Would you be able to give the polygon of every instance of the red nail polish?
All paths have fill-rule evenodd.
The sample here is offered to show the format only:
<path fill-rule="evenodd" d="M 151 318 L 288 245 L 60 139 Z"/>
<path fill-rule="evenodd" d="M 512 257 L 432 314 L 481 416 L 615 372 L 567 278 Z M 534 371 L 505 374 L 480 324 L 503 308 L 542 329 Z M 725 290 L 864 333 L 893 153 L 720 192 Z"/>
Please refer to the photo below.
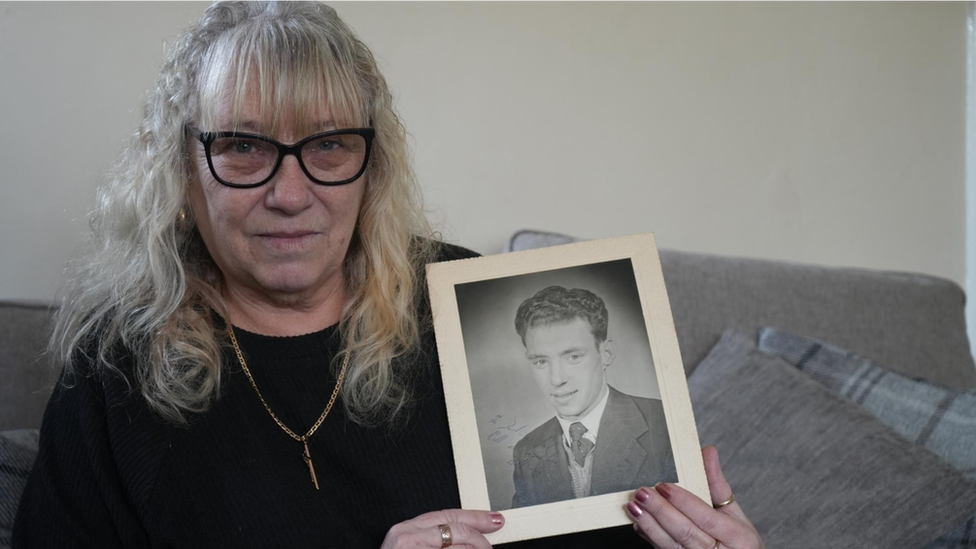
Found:
<path fill-rule="evenodd" d="M 630 502 L 627 504 L 627 508 L 630 514 L 635 518 L 639 518 L 643 514 L 643 510 L 634 502 Z"/>
<path fill-rule="evenodd" d="M 636 500 L 642 503 L 646 502 L 650 496 L 645 488 L 640 488 L 635 495 Z"/>
<path fill-rule="evenodd" d="M 672 489 L 669 483 L 659 483 L 656 487 L 657 491 L 663 496 L 667 499 L 670 499 L 672 495 Z"/>
<path fill-rule="evenodd" d="M 489 516 L 491 517 L 491 522 L 495 525 L 499 526 L 503 524 L 504 522 L 504 517 L 499 513 L 493 513 Z"/>

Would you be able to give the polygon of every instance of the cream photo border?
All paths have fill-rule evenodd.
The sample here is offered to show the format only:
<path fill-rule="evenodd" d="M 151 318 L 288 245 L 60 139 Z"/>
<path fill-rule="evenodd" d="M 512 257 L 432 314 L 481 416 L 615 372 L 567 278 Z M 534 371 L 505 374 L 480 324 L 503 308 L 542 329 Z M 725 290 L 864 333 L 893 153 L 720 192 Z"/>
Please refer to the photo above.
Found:
<path fill-rule="evenodd" d="M 428 283 L 462 508 L 490 510 L 489 495 L 454 285 L 630 258 L 633 267 L 650 344 L 680 486 L 710 503 L 710 499 L 692 407 L 655 239 L 652 233 L 583 242 L 519 252 L 431 264 L 427 266 Z M 577 499 L 505 510 L 506 524 L 501 530 L 486 537 L 495 544 L 630 524 L 625 506 L 632 498 L 632 490 Z"/>

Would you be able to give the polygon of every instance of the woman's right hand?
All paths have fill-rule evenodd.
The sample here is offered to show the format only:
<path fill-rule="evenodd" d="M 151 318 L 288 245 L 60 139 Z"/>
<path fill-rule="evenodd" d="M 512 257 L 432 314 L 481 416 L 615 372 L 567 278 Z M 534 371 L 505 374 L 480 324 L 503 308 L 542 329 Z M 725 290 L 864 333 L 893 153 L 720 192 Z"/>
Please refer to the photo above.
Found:
<path fill-rule="evenodd" d="M 756 529 L 735 500 L 732 490 L 722 473 L 717 450 L 713 445 L 702 450 L 704 464 L 712 505 L 707 504 L 695 495 L 676 485 L 668 483 L 660 483 L 653 488 L 640 488 L 635 495 L 635 500 L 626 507 L 634 520 L 634 526 L 639 535 L 655 547 L 665 549 L 766 549 L 764 544 Z"/>
<path fill-rule="evenodd" d="M 483 534 L 498 531 L 504 525 L 504 518 L 500 513 L 457 509 L 451 509 L 427 513 L 395 525 L 389 530 L 380 549 L 421 549 L 446 547 L 440 526 L 445 525 L 450 529 L 451 541 L 450 546 L 455 547 L 479 549 L 488 549 L 492 547 Z"/>

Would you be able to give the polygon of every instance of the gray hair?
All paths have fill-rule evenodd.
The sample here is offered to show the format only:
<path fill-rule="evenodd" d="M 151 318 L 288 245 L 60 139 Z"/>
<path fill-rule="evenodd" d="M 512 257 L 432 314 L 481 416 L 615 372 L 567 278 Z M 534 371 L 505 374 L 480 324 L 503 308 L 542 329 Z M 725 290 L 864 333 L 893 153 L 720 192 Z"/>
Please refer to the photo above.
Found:
<path fill-rule="evenodd" d="M 212 128 L 219 99 L 233 96 L 235 116 L 241 112 L 245 90 L 256 85 L 262 113 L 267 113 L 272 128 L 285 117 L 301 122 L 322 103 L 331 106 L 338 127 L 370 125 L 377 131 L 356 231 L 343 265 L 349 296 L 341 316 L 340 329 L 351 358 L 341 395 L 349 417 L 364 424 L 396 418 L 411 400 L 397 359 L 416 348 L 422 322 L 416 314 L 422 291 L 416 274 L 434 253 L 418 187 L 408 159 L 406 133 L 393 107 L 392 96 L 371 53 L 328 5 L 309 2 L 219 2 L 210 6 L 199 23 L 186 30 L 172 47 L 144 109 L 144 118 L 99 192 L 91 223 L 90 252 L 69 266 L 69 276 L 51 345 L 70 373 L 77 360 L 89 361 L 95 370 L 116 370 L 120 350 L 131 358 L 134 382 L 152 409 L 168 421 L 185 422 L 187 413 L 205 412 L 220 392 L 223 349 L 227 335 L 216 328 L 213 312 L 227 319 L 222 276 L 206 249 L 190 212 L 188 194 L 192 175 L 186 123 Z"/>

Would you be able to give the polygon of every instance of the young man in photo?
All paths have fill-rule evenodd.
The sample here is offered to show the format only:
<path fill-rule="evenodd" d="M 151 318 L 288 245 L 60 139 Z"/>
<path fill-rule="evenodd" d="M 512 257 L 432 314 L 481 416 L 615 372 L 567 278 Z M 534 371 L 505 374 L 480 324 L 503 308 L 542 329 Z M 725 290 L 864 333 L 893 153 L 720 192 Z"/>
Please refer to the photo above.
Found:
<path fill-rule="evenodd" d="M 525 347 L 529 371 L 556 415 L 523 437 L 514 447 L 514 485 L 513 508 L 634 489 L 662 482 L 677 482 L 677 475 L 661 401 L 624 394 L 608 384 L 606 371 L 614 361 L 617 346 L 607 337 L 608 313 L 602 298 L 587 290 L 550 286 L 521 303 L 514 323 Z"/>

